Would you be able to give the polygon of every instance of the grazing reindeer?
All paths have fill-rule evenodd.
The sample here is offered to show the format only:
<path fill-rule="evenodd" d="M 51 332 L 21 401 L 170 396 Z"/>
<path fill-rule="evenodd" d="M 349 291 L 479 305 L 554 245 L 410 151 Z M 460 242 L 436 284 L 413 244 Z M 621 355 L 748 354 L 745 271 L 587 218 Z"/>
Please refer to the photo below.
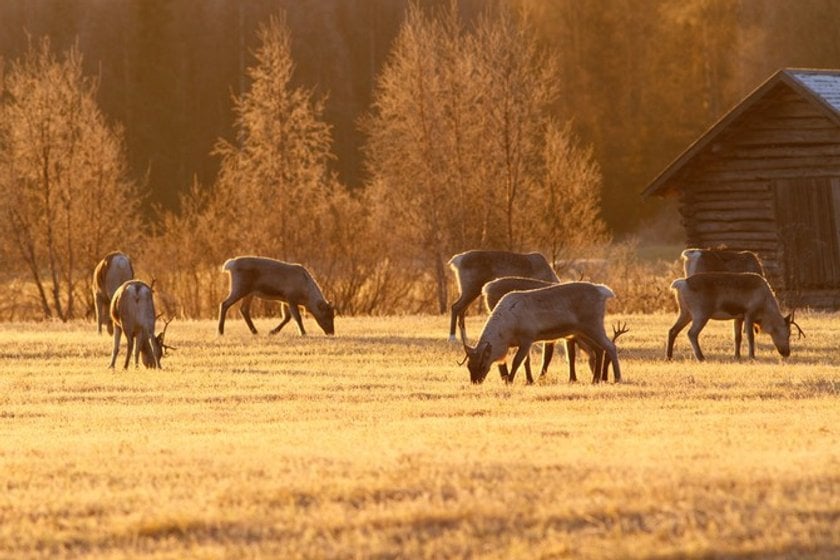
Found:
<path fill-rule="evenodd" d="M 681 255 L 683 262 L 685 277 L 698 273 L 713 272 L 753 273 L 764 276 L 764 271 L 760 260 L 754 252 L 745 250 L 741 251 L 721 248 L 709 248 L 705 249 L 691 248 L 683 251 Z M 735 358 L 740 359 L 740 355 L 743 327 L 743 319 L 735 317 L 733 328 L 735 343 Z"/>
<path fill-rule="evenodd" d="M 539 279 L 551 283 L 558 283 L 559 279 L 543 255 L 536 253 L 525 254 L 501 251 L 472 250 L 452 256 L 448 263 L 455 273 L 460 295 L 451 307 L 450 342 L 455 340 L 456 321 L 459 325 L 462 341 L 466 341 L 465 320 L 465 313 L 470 304 L 478 298 L 484 285 L 491 280 L 507 276 L 515 276 Z"/>
<path fill-rule="evenodd" d="M 96 266 L 93 274 L 92 287 L 95 314 L 99 335 L 102 331 L 102 324 L 106 325 L 108 334 L 113 334 L 113 325 L 109 311 L 111 299 L 115 291 L 125 282 L 134 278 L 134 272 L 130 258 L 122 252 L 110 252 Z"/>
<path fill-rule="evenodd" d="M 516 291 L 524 291 L 542 288 L 554 285 L 554 283 L 529 278 L 517 277 L 504 277 L 492 281 L 485 284 L 482 290 L 482 294 L 486 308 L 489 314 L 494 309 L 500 299 L 509 292 Z M 575 366 L 576 356 L 575 348 L 577 343 L 589 356 L 590 369 L 595 376 L 596 352 L 584 342 L 577 340 L 573 337 L 564 339 L 569 368 L 569 382 L 577 382 Z M 548 341 L 543 344 L 543 358 L 539 377 L 544 377 L 552 359 L 555 342 Z M 614 336 L 612 340 L 613 344 L 620 335 L 629 331 L 625 326 L 619 325 L 613 327 Z M 525 357 L 524 366 L 529 384 L 533 382 L 530 365 L 530 355 Z M 603 373 L 602 380 L 607 382 L 607 370 L 605 366 Z"/>
<path fill-rule="evenodd" d="M 701 362 L 705 359 L 698 342 L 699 334 L 710 319 L 720 320 L 739 319 L 745 322 L 750 359 L 754 359 L 754 325 L 769 334 L 782 357 L 789 357 L 791 325 L 796 326 L 801 336 L 802 331 L 794 321 L 792 314 L 783 317 L 775 296 L 766 280 L 760 274 L 750 273 L 710 272 L 702 273 L 673 281 L 672 286 L 679 308 L 679 316 L 669 331 L 666 354 L 668 359 L 672 359 L 674 339 L 688 323 L 692 323 L 688 335 L 696 358 Z"/>
<path fill-rule="evenodd" d="M 144 366 L 154 368 L 161 368 L 160 360 L 162 356 L 163 348 L 162 344 L 165 332 L 156 337 L 154 333 L 156 319 L 152 288 L 147 284 L 139 280 L 131 280 L 122 284 L 115 292 L 110 304 L 110 313 L 114 326 L 114 346 L 111 359 L 110 368 L 114 368 L 119 351 L 121 336 L 124 331 L 127 341 L 127 352 L 124 366 L 124 370 L 128 367 L 133 350 L 137 367 L 139 358 L 142 351 Z"/>
<path fill-rule="evenodd" d="M 612 363 L 616 382 L 621 380 L 619 361 L 615 345 L 607 336 L 603 324 L 607 299 L 615 295 L 607 286 L 583 282 L 571 282 L 528 291 L 516 291 L 503 296 L 487 319 L 477 344 L 472 348 L 463 342 L 472 383 L 478 384 L 483 382 L 493 363 L 500 362 L 499 369 L 502 379 L 507 383 L 513 382 L 517 369 L 528 354 L 533 343 L 539 341 L 550 341 L 570 337 L 583 341 L 592 348 L 603 348 L 607 359 Z M 514 346 L 518 347 L 509 375 L 505 361 L 508 350 Z M 597 352 L 595 372 L 601 371 L 602 353 Z M 600 376 L 596 373 L 592 382 L 599 382 Z"/>
<path fill-rule="evenodd" d="M 270 300 L 278 300 L 286 304 L 283 309 L 283 320 L 270 334 L 277 334 L 293 317 L 302 336 L 306 334 L 298 306 L 303 305 L 314 317 L 318 324 L 327 335 L 334 335 L 334 308 L 324 297 L 320 288 L 308 271 L 300 264 L 291 264 L 269 258 L 244 256 L 228 259 L 224 264 L 222 270 L 230 273 L 230 293 L 220 305 L 218 332 L 222 336 L 227 311 L 234 303 L 244 298 L 241 310 L 244 320 L 253 334 L 257 333 L 250 316 L 250 305 L 253 297 Z"/>

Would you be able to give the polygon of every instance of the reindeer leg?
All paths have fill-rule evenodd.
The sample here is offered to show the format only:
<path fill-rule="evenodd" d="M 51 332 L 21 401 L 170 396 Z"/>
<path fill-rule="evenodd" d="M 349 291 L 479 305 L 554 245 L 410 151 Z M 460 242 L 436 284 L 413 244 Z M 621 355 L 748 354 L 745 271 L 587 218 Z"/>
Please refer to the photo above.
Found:
<path fill-rule="evenodd" d="M 111 369 L 113 369 L 118 355 L 122 330 L 119 326 L 115 325 L 114 330 L 114 343 L 111 360 L 109 367 Z"/>
<path fill-rule="evenodd" d="M 540 375 L 540 379 L 546 375 L 548 368 L 553 356 L 555 344 L 554 342 L 547 342 L 543 344 L 543 352 L 541 368 Z"/>
<path fill-rule="evenodd" d="M 108 304 L 102 300 L 104 300 L 101 294 L 95 292 L 95 305 L 94 307 L 98 330 L 98 334 L 102 334 L 102 328 L 103 324 L 109 325 L 109 334 L 113 335 L 113 328 L 109 320 Z"/>
<path fill-rule="evenodd" d="M 741 355 L 742 331 L 744 324 L 744 320 L 737 317 L 734 321 L 734 333 L 735 355 L 735 360 L 741 360 Z"/>
<path fill-rule="evenodd" d="M 148 336 L 148 344 L 151 349 L 153 361 L 152 363 L 154 368 L 158 369 L 162 369 L 160 358 L 162 354 L 162 349 L 158 343 L 158 341 L 153 332 Z"/>
<path fill-rule="evenodd" d="M 498 363 L 497 365 L 501 378 L 508 385 L 511 381 L 507 367 L 506 362 Z"/>
<path fill-rule="evenodd" d="M 574 338 L 564 339 L 564 340 L 569 372 L 569 382 L 577 382 L 575 362 L 576 364 L 576 344 Z"/>
<path fill-rule="evenodd" d="M 278 326 L 271 330 L 269 334 L 274 335 L 280 332 L 285 325 L 290 321 L 292 317 L 290 312 L 288 310 L 288 306 L 285 304 L 281 304 L 281 315 L 282 319 Z"/>
<path fill-rule="evenodd" d="M 601 372 L 605 359 L 604 354 L 592 339 L 590 334 L 582 333 L 572 339 L 575 343 L 577 347 L 579 347 L 587 354 L 590 372 L 592 375 L 592 383 L 594 384 L 601 381 Z"/>
<path fill-rule="evenodd" d="M 240 313 L 242 316 L 252 334 L 257 334 L 258 332 L 256 328 L 253 323 L 250 312 L 251 305 L 254 298 L 253 294 L 249 294 L 242 299 L 242 303 L 240 307 Z"/>
<path fill-rule="evenodd" d="M 589 355 L 589 359 L 590 369 L 593 375 L 593 379 L 594 381 L 597 377 L 599 382 L 608 382 L 609 376 L 608 378 L 609 367 L 612 362 L 608 357 L 605 349 L 594 345 L 590 346 L 587 344 Z M 614 365 L 612 369 L 616 369 Z"/>
<path fill-rule="evenodd" d="M 694 318 L 688 332 L 688 337 L 694 351 L 695 356 L 698 361 L 704 361 L 705 358 L 699 345 L 699 334 L 705 326 L 709 319 L 707 318 Z"/>
<path fill-rule="evenodd" d="M 601 351 L 593 351 L 594 355 L 595 365 L 592 372 L 592 383 L 596 384 L 601 382 L 601 369 L 606 367 L 607 362 L 605 353 Z"/>
<path fill-rule="evenodd" d="M 519 367 L 528 355 L 530 351 L 531 342 L 521 342 L 519 347 L 515 355 L 512 363 L 511 370 L 509 377 L 510 383 L 513 383 L 517 371 Z"/>
<path fill-rule="evenodd" d="M 134 335 L 126 335 L 127 343 L 127 352 L 124 365 L 124 369 L 127 369 L 129 365 L 131 356 L 133 352 L 134 348 Z"/>
<path fill-rule="evenodd" d="M 620 365 L 618 359 L 617 348 L 612 340 L 609 339 L 602 326 L 600 330 L 590 330 L 584 331 L 582 338 L 593 350 L 596 354 L 596 366 L 592 381 L 596 383 L 602 379 L 602 371 L 605 370 L 608 364 L 612 363 L 614 375 L 614 379 L 616 383 L 621 382 L 621 376 Z"/>
<path fill-rule="evenodd" d="M 224 301 L 220 305 L 219 312 L 218 335 L 224 335 L 224 326 L 227 312 L 231 306 L 244 297 L 246 295 L 241 293 L 232 284 L 230 293 Z"/>
<path fill-rule="evenodd" d="M 666 351 L 666 356 L 668 360 L 672 359 L 674 343 L 677 336 L 691 321 L 691 315 L 681 309 L 680 314 L 674 324 L 669 330 Z"/>
<path fill-rule="evenodd" d="M 451 305 L 451 316 L 449 340 L 455 342 L 456 321 L 459 326 L 462 341 L 466 341 L 465 320 L 465 312 L 469 305 L 481 294 L 480 293 L 461 293 L 458 299 Z"/>
<path fill-rule="evenodd" d="M 744 320 L 745 325 L 747 332 L 747 336 L 749 357 L 750 361 L 755 359 L 755 339 L 754 322 L 751 316 L 747 315 Z"/>
<path fill-rule="evenodd" d="M 604 352 L 599 351 L 598 354 L 601 358 L 602 364 L 602 381 L 606 382 L 608 379 L 607 373 L 610 362 L 613 366 L 614 382 L 618 384 L 621 380 L 621 373 L 618 358 L 617 348 L 613 342 L 607 339 L 609 346 L 604 347 Z"/>
<path fill-rule="evenodd" d="M 103 317 L 103 310 L 101 298 L 96 288 L 93 288 L 93 295 L 94 305 L 95 319 L 97 324 L 98 332 L 101 336 L 102 331 Z"/>
<path fill-rule="evenodd" d="M 289 311 L 294 319 L 298 327 L 299 333 L 302 336 L 306 335 L 306 332 L 303 326 L 302 320 L 299 309 L 297 304 L 290 302 L 288 304 Z"/>
<path fill-rule="evenodd" d="M 465 311 L 458 315 L 458 319 L 459 333 L 462 341 L 465 341 L 467 336 L 465 326 Z"/>
<path fill-rule="evenodd" d="M 609 366 L 611 362 L 606 357 L 606 352 L 598 350 L 597 352 L 602 358 L 601 381 L 606 383 L 608 380 L 608 376 Z"/>
<path fill-rule="evenodd" d="M 524 363 L 524 367 L 526 374 L 527 385 L 533 385 L 533 379 L 530 364 L 530 352 L 525 358 Z"/>
<path fill-rule="evenodd" d="M 134 355 L 135 359 L 135 368 L 139 368 L 140 355 L 144 350 L 145 346 L 147 343 L 147 339 L 138 335 L 136 339 Z"/>
<path fill-rule="evenodd" d="M 589 369 L 593 376 L 599 371 L 596 350 L 589 342 L 581 338 L 582 339 L 575 340 L 576 347 L 578 347 L 585 352 L 588 358 Z"/>

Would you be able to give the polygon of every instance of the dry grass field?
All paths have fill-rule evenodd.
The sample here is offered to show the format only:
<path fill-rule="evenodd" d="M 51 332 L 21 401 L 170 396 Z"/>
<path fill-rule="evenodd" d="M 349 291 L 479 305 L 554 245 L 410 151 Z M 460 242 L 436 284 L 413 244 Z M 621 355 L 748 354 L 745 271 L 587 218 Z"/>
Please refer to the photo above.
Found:
<path fill-rule="evenodd" d="M 764 335 L 755 361 L 733 362 L 729 323 L 712 323 L 700 337 L 709 361 L 696 364 L 684 334 L 679 335 L 675 362 L 664 361 L 664 340 L 673 315 L 624 316 L 631 331 L 619 340 L 625 381 L 618 385 L 568 384 L 562 358 L 553 365 L 548 379 L 529 388 L 521 371 L 514 385 L 505 387 L 494 370 L 482 386 L 471 386 L 460 349 L 446 341 L 448 317 L 337 318 L 335 338 L 321 335 L 311 318 L 304 319 L 312 334 L 299 338 L 291 326 L 277 337 L 251 336 L 237 313 L 231 312 L 224 338 L 215 335 L 215 322 L 172 322 L 166 341 L 177 348 L 164 362 L 165 370 L 108 370 L 111 337 L 97 335 L 93 323 L 0 325 L 0 557 L 307 558 L 838 558 L 840 549 L 840 315 L 804 314 L 798 318 L 808 338 L 793 341 L 793 357 L 783 364 Z M 477 337 L 482 319 L 471 318 L 468 333 Z M 256 321 L 264 334 L 276 321 Z"/>

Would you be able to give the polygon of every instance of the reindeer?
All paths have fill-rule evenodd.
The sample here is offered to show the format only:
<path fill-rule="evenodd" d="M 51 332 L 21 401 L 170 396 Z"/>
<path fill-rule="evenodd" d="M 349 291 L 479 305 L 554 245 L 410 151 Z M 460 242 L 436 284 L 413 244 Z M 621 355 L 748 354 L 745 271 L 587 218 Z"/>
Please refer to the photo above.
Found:
<path fill-rule="evenodd" d="M 92 280 L 92 288 L 95 314 L 99 335 L 102 331 L 102 325 L 105 324 L 109 335 L 113 335 L 113 325 L 109 311 L 111 299 L 115 291 L 125 282 L 134 278 L 134 272 L 130 258 L 123 253 L 117 251 L 107 254 L 95 267 Z"/>
<path fill-rule="evenodd" d="M 542 288 L 555 284 L 530 278 L 516 277 L 503 277 L 484 284 L 482 295 L 488 314 L 492 311 L 503 296 L 513 291 L 524 291 Z M 575 365 L 576 357 L 575 346 L 579 345 L 589 356 L 589 363 L 593 376 L 597 375 L 595 368 L 596 364 L 596 350 L 600 352 L 602 349 L 593 349 L 584 342 L 578 341 L 573 337 L 563 339 L 569 366 L 569 382 L 577 382 Z M 540 374 L 540 378 L 544 377 L 552 359 L 555 342 L 548 341 L 543 344 L 543 356 Z M 625 325 L 613 325 L 613 335 L 612 342 L 614 343 L 620 335 L 629 332 Z M 530 365 L 530 355 L 525 357 L 524 366 L 527 379 L 529 384 L 533 382 Z M 607 381 L 607 370 L 605 366 L 601 380 Z"/>
<path fill-rule="evenodd" d="M 327 335 L 333 335 L 335 310 L 332 304 L 325 299 L 320 288 L 309 272 L 301 264 L 292 264 L 264 257 L 245 256 L 228 259 L 224 264 L 222 270 L 230 274 L 230 288 L 229 295 L 220 305 L 218 333 L 223 335 L 226 314 L 229 308 L 242 298 L 241 313 L 252 334 L 258 334 L 250 316 L 250 306 L 254 297 L 269 300 L 276 300 L 284 303 L 283 318 L 280 324 L 269 333 L 276 334 L 294 317 L 300 335 L 306 335 L 298 306 L 303 305 L 314 317 L 318 324 Z"/>
<path fill-rule="evenodd" d="M 455 274 L 459 290 L 459 297 L 451 307 L 450 341 L 455 341 L 456 321 L 459 326 L 462 341 L 466 341 L 465 320 L 465 313 L 470 304 L 478 298 L 484 285 L 491 280 L 507 276 L 515 276 L 539 279 L 551 283 L 558 283 L 559 279 L 543 255 L 536 253 L 525 254 L 502 251 L 471 250 L 454 256 L 447 262 Z"/>
<path fill-rule="evenodd" d="M 675 280 L 671 285 L 679 308 L 679 316 L 669 331 L 666 353 L 668 360 L 672 358 L 675 338 L 688 323 L 692 323 L 688 334 L 696 359 L 701 362 L 705 359 L 698 342 L 699 334 L 710 319 L 721 320 L 740 319 L 746 326 L 750 359 L 754 359 L 754 326 L 771 335 L 774 344 L 782 357 L 790 356 L 790 340 L 791 326 L 796 326 L 800 335 L 804 334 L 795 322 L 792 314 L 783 317 L 776 298 L 764 277 L 754 273 L 709 272 L 695 274 L 689 277 Z M 739 356 L 740 336 L 736 336 L 736 356 Z M 741 334 L 736 327 L 736 335 Z"/>
<path fill-rule="evenodd" d="M 493 363 L 500 362 L 499 369 L 502 379 L 507 383 L 512 383 L 519 366 L 527 356 L 533 343 L 539 341 L 551 341 L 572 336 L 593 348 L 603 348 L 607 359 L 612 363 L 616 382 L 621 380 L 620 368 L 615 344 L 607 337 L 603 324 L 607 299 L 615 295 L 607 286 L 585 282 L 571 282 L 528 291 L 514 291 L 502 297 L 486 321 L 478 341 L 473 348 L 463 342 L 472 383 L 478 384 L 483 382 Z M 518 347 L 509 374 L 505 361 L 509 348 Z M 596 357 L 596 372 L 601 372 L 603 357 L 599 351 Z M 599 382 L 600 376 L 596 373 L 592 382 Z"/>
<path fill-rule="evenodd" d="M 688 248 L 681 253 L 686 278 L 696 273 L 713 272 L 754 273 L 764 276 L 764 271 L 760 260 L 754 252 L 745 250 L 741 251 L 723 248 Z M 733 328 L 735 343 L 735 358 L 740 359 L 740 355 L 743 327 L 743 320 L 735 317 Z"/>
<path fill-rule="evenodd" d="M 164 341 L 166 326 L 163 332 L 155 336 L 154 332 L 156 319 L 152 287 L 139 280 L 131 280 L 122 284 L 115 292 L 110 305 L 110 315 L 114 325 L 114 346 L 109 368 L 114 368 L 119 351 L 121 336 L 124 331 L 127 341 L 127 352 L 123 369 L 128 368 L 132 352 L 134 353 L 136 367 L 142 352 L 143 364 L 147 367 L 161 369 L 160 361 L 165 348 Z"/>
<path fill-rule="evenodd" d="M 686 277 L 701 272 L 749 272 L 764 275 L 763 267 L 757 255 L 751 251 L 742 251 L 720 248 L 709 248 L 705 249 L 689 248 L 681 253 Z"/>

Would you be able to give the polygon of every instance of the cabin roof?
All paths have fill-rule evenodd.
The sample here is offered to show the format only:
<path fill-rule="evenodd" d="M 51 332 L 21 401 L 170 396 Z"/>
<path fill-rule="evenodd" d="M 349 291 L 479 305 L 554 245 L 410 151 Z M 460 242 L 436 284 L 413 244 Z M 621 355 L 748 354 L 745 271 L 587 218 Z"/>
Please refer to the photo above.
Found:
<path fill-rule="evenodd" d="M 681 169 L 725 130 L 735 120 L 753 106 L 769 92 L 780 84 L 785 84 L 805 99 L 821 109 L 840 128 L 840 70 L 788 69 L 782 69 L 775 73 L 737 104 L 695 141 L 663 170 L 642 192 L 642 196 L 665 195 L 670 189 L 669 181 Z"/>

